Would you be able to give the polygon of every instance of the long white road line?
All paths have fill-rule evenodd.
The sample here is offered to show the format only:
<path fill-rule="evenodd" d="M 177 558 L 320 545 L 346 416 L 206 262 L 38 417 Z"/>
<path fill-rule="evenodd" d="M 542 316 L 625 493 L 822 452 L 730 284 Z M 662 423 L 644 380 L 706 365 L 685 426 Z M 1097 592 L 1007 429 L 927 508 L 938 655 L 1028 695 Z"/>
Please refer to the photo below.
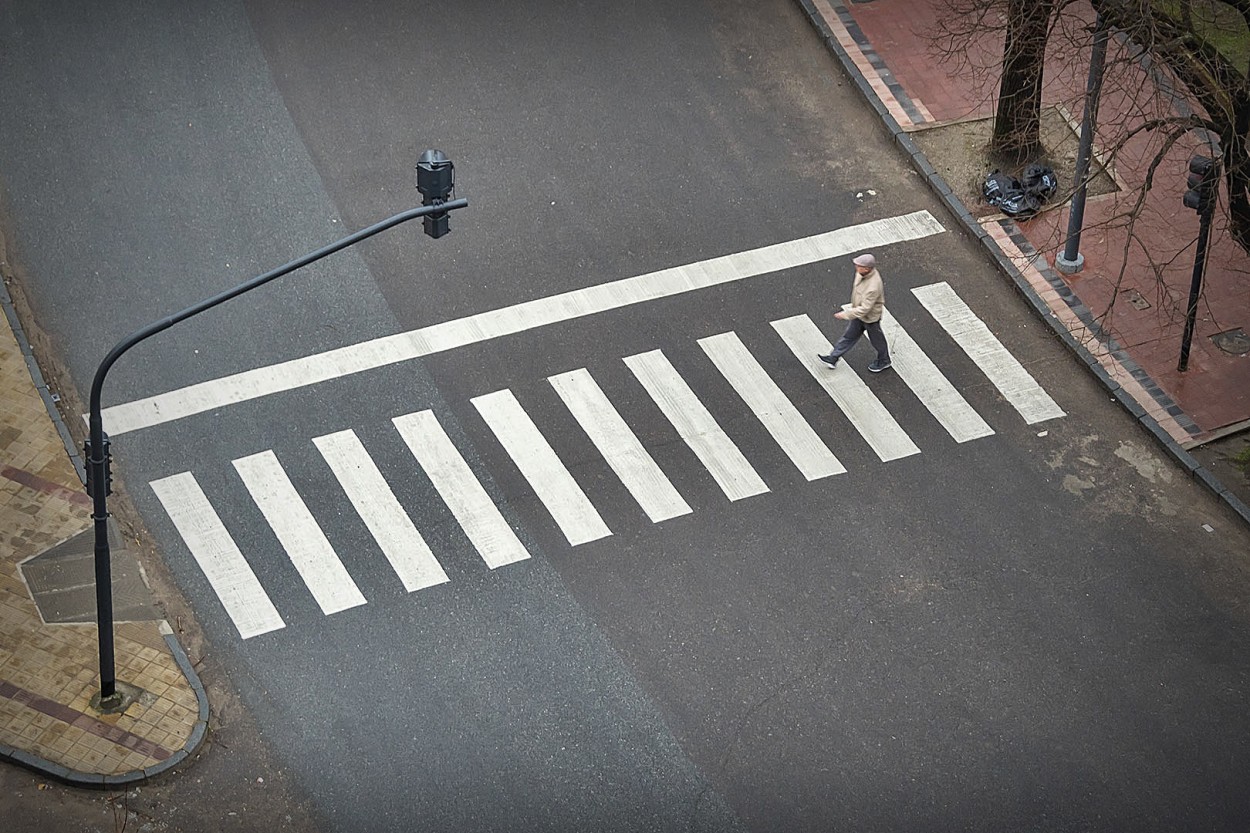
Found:
<path fill-rule="evenodd" d="M 945 231 L 941 224 L 927 210 L 851 226 L 803 238 L 575 290 L 230 375 L 103 409 L 104 427 L 114 436 L 262 397 L 548 325 L 788 269 L 868 249 L 878 249 L 895 243 L 923 238 Z"/>

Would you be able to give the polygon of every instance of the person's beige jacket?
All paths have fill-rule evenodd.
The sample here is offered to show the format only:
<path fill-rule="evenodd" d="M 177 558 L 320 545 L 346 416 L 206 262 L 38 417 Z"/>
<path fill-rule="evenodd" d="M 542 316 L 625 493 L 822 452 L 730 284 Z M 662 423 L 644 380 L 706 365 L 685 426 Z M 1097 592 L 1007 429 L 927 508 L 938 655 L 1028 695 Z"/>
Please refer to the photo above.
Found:
<path fill-rule="evenodd" d="M 865 275 L 856 274 L 851 296 L 851 303 L 843 308 L 847 315 L 867 323 L 877 322 L 881 319 L 884 309 L 884 291 L 882 278 L 876 268 Z"/>

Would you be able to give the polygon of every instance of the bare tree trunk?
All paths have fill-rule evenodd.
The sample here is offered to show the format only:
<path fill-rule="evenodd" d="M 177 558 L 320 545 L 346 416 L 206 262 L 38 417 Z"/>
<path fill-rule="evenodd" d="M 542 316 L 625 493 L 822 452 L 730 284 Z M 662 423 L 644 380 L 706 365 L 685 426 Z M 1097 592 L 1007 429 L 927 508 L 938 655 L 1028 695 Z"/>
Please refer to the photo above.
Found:
<path fill-rule="evenodd" d="M 992 155 L 1017 163 L 1040 156 L 1042 152 L 1040 124 L 1042 83 L 1046 43 L 1050 20 L 1058 0 L 1007 0 L 1007 26 L 998 105 L 989 150 Z"/>
<path fill-rule="evenodd" d="M 1247 137 L 1250 133 L 1250 102 L 1242 98 L 1235 101 L 1231 130 L 1221 137 L 1221 147 L 1224 164 L 1224 177 L 1228 188 L 1229 204 L 1230 234 L 1243 250 L 1250 252 L 1250 150 L 1247 146 Z"/>

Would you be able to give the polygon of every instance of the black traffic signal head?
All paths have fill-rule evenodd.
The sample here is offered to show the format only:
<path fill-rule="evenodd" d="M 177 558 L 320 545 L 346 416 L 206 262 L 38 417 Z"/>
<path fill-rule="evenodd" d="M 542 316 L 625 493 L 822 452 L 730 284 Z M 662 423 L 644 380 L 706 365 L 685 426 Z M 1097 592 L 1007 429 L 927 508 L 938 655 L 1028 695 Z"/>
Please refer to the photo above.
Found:
<path fill-rule="evenodd" d="M 426 206 L 437 205 L 449 200 L 454 195 L 454 165 L 442 151 L 431 149 L 423 152 L 416 166 L 417 189 L 422 194 L 422 204 Z M 444 211 L 426 215 L 423 219 L 425 233 L 432 238 L 439 238 L 449 232 L 449 213 Z"/>
<path fill-rule="evenodd" d="M 1183 197 L 1183 202 L 1185 206 L 1201 213 L 1205 212 L 1214 200 L 1216 192 L 1216 180 L 1218 176 L 1218 170 L 1213 159 L 1202 155 L 1196 155 L 1189 160 L 1187 183 L 1188 188 Z"/>

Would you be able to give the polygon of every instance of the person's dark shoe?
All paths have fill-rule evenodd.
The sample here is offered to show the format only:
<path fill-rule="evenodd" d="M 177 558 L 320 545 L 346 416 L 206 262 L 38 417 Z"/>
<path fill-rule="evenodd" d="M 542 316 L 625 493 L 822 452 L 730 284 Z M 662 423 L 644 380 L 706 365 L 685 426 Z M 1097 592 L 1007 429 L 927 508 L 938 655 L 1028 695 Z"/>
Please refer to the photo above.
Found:
<path fill-rule="evenodd" d="M 835 357 L 831 354 L 827 355 L 822 355 L 818 354 L 819 359 L 830 367 L 836 367 L 841 357 Z"/>
<path fill-rule="evenodd" d="M 883 362 L 878 359 L 874 359 L 868 367 L 868 370 L 873 373 L 878 373 L 890 368 L 893 364 L 889 359 Z"/>

